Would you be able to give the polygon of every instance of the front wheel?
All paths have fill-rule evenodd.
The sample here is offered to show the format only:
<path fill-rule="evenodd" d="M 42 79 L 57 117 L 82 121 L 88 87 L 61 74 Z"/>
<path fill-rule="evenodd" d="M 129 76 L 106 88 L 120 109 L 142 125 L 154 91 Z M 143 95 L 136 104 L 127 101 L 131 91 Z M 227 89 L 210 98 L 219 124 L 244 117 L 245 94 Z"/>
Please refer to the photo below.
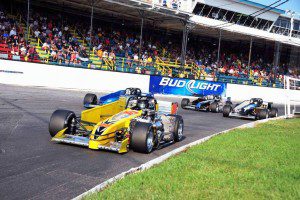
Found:
<path fill-rule="evenodd" d="M 60 131 L 66 128 L 68 128 L 67 131 L 70 132 L 71 130 L 71 125 L 73 120 L 76 119 L 76 116 L 74 112 L 66 110 L 56 110 L 52 115 L 50 119 L 49 126 L 49 132 L 51 136 L 52 137 L 53 137 Z"/>
<path fill-rule="evenodd" d="M 181 105 L 182 109 L 185 109 L 186 105 L 187 107 L 190 102 L 190 100 L 186 98 L 183 98 L 181 102 Z"/>
<path fill-rule="evenodd" d="M 267 109 L 263 109 L 259 110 L 259 112 L 257 114 L 257 119 L 259 120 L 263 119 L 267 119 L 269 114 Z"/>
<path fill-rule="evenodd" d="M 132 128 L 131 126 L 131 138 L 130 145 L 133 150 L 134 151 L 142 153 L 149 153 L 153 150 L 154 144 L 154 132 L 151 123 L 137 122 L 136 122 Z"/>

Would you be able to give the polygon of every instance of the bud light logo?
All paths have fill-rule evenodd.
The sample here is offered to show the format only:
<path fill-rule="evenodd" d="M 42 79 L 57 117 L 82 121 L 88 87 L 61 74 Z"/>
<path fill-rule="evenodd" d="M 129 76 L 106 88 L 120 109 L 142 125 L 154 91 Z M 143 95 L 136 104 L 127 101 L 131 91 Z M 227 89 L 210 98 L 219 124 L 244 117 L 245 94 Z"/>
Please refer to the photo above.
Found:
<path fill-rule="evenodd" d="M 149 87 L 150 92 L 157 93 L 166 94 L 185 95 L 189 96 L 196 95 L 219 95 L 226 96 L 226 87 L 227 87 L 226 83 L 198 80 L 194 80 L 175 78 L 163 77 L 155 76 L 151 76 L 150 79 L 150 89 Z"/>

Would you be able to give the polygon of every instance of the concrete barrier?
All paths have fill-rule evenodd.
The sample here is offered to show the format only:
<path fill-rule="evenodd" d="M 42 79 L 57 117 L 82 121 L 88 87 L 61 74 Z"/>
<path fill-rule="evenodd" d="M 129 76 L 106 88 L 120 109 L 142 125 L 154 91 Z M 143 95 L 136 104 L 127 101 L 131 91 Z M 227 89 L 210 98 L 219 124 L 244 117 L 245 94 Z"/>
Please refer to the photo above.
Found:
<path fill-rule="evenodd" d="M 53 65 L 39 64 L 15 61 L 0 60 L 0 83 L 5 84 L 10 84 L 26 86 L 39 86 L 52 88 L 71 89 L 109 92 L 131 87 L 139 87 L 144 92 L 149 92 L 150 76 L 148 75 L 143 75 L 97 70 L 57 66 Z M 255 97 L 261 98 L 265 100 L 284 105 L 286 97 L 285 91 L 283 89 L 244 85 L 232 84 L 227 84 L 227 89 L 226 96 L 231 97 L 233 101 L 241 101 Z M 290 91 L 290 98 L 300 102 L 300 91 Z"/>
<path fill-rule="evenodd" d="M 143 75 L 97 70 L 79 68 L 69 67 L 65 67 L 53 65 L 39 64 L 23 62 L 3 60 L 0 60 L 0 83 L 5 84 L 10 84 L 26 86 L 37 86 L 54 88 L 73 89 L 99 91 L 114 91 L 130 87 L 139 87 L 144 92 L 148 92 L 150 77 L 147 75 Z"/>

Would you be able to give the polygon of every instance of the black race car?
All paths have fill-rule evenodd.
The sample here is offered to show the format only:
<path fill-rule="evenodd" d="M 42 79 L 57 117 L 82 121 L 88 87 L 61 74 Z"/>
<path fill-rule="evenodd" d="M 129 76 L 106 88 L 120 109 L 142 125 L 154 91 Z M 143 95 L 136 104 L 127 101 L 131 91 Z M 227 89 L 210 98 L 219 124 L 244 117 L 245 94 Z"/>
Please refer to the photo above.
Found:
<path fill-rule="evenodd" d="M 228 99 L 224 102 L 222 101 L 222 97 L 219 95 L 209 95 L 205 96 L 201 96 L 195 100 L 193 101 L 189 101 L 191 100 L 187 98 L 183 98 L 181 102 L 181 107 L 184 109 L 190 109 L 200 111 L 205 111 L 210 112 L 208 111 L 215 112 L 221 112 L 223 108 L 224 105 L 232 105 L 230 98 L 226 98 Z"/>
<path fill-rule="evenodd" d="M 269 102 L 265 102 L 260 98 L 252 98 L 252 99 L 244 101 L 240 103 L 235 106 L 229 105 L 225 105 L 223 109 L 223 117 L 234 117 L 251 119 L 260 120 L 260 119 L 273 118 L 278 116 L 278 109 L 274 107 L 273 108 L 273 103 Z"/>

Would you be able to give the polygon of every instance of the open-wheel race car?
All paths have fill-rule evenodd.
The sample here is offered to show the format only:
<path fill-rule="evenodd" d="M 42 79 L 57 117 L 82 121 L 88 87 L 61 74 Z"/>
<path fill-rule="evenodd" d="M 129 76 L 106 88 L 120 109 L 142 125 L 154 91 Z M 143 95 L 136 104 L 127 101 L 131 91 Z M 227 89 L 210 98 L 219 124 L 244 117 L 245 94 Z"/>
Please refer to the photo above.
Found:
<path fill-rule="evenodd" d="M 181 102 L 181 107 L 184 109 L 188 109 L 200 111 L 205 111 L 210 112 L 208 111 L 215 112 L 221 112 L 223 108 L 224 105 L 230 105 L 232 104 L 230 98 L 227 98 L 227 99 L 224 103 L 221 96 L 219 95 L 207 95 L 205 96 L 201 96 L 196 99 L 197 100 L 189 101 L 191 100 L 187 98 L 183 98 Z"/>
<path fill-rule="evenodd" d="M 126 97 L 128 101 L 129 97 L 133 97 L 144 96 L 153 97 L 153 94 L 149 93 L 142 93 L 140 89 L 138 88 L 126 88 L 125 90 L 121 90 L 102 96 L 98 99 L 97 95 L 92 93 L 87 93 L 84 98 L 83 103 L 84 107 L 87 108 L 92 108 L 96 106 L 102 105 L 114 102 L 120 99 L 120 97 Z"/>
<path fill-rule="evenodd" d="M 223 117 L 234 117 L 251 119 L 260 120 L 260 119 L 273 118 L 278 116 L 278 109 L 274 107 L 273 108 L 273 103 L 264 101 L 260 98 L 252 98 L 252 99 L 244 101 L 240 103 L 233 107 L 232 105 L 225 105 L 223 109 Z"/>
<path fill-rule="evenodd" d="M 143 97 L 132 97 L 127 101 L 125 109 L 121 107 L 126 99 L 122 98 L 114 102 L 83 111 L 82 110 L 81 117 L 76 117 L 75 112 L 64 110 L 56 110 L 51 116 L 49 124 L 49 132 L 53 141 L 83 146 L 96 150 L 101 149 L 114 151 L 120 153 L 125 153 L 132 149 L 138 152 L 149 153 L 154 149 L 159 148 L 164 145 L 180 141 L 183 137 L 183 129 L 184 123 L 182 117 L 176 114 L 178 107 L 178 103 L 165 102 L 159 103 L 152 97 L 141 96 Z"/>

